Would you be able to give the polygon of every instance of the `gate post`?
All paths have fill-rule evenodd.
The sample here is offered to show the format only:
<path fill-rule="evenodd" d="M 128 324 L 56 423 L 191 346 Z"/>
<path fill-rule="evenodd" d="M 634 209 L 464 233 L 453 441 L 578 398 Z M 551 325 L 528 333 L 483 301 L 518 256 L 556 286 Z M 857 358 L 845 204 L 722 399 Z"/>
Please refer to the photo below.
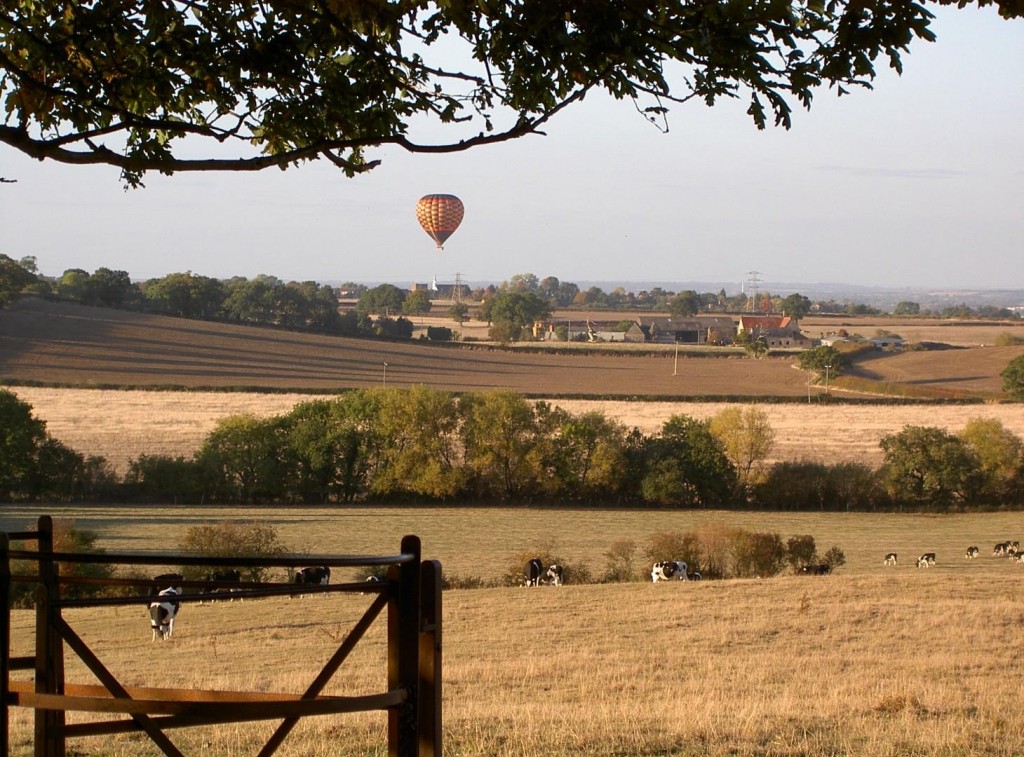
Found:
<path fill-rule="evenodd" d="M 0 754 L 9 755 L 10 655 L 10 615 L 11 593 L 11 574 L 9 554 L 9 539 L 6 533 L 0 533 L 0 612 L 3 616 L 0 620 L 0 696 L 3 712 L 0 721 Z"/>
<path fill-rule="evenodd" d="M 37 693 L 64 694 L 63 641 L 56 631 L 55 618 L 61 613 L 55 603 L 59 598 L 58 569 L 53 557 L 53 524 L 51 516 L 40 516 L 38 524 L 39 578 L 36 603 L 36 650 L 35 689 Z M 35 757 L 65 757 L 65 738 L 64 733 L 65 715 L 64 711 L 35 709 Z"/>
<path fill-rule="evenodd" d="M 406 702 L 388 710 L 388 747 L 390 757 L 414 757 L 418 754 L 419 660 L 421 549 L 419 537 L 406 535 L 401 542 L 401 553 L 413 555 L 413 559 L 402 563 L 388 573 L 392 580 L 397 572 L 398 581 L 389 603 L 388 616 L 388 673 L 389 689 L 404 689 L 407 693 Z"/>
<path fill-rule="evenodd" d="M 423 561 L 421 599 L 422 605 L 419 644 L 419 754 L 423 757 L 442 757 L 442 570 L 440 562 L 436 560 Z"/>

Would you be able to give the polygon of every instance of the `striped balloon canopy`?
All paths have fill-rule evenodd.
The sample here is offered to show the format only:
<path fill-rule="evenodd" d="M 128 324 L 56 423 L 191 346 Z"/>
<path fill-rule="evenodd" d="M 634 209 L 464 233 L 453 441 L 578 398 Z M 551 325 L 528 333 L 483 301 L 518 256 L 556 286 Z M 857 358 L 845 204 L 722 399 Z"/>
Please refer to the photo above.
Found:
<path fill-rule="evenodd" d="M 417 218 L 423 229 L 435 242 L 438 250 L 443 249 L 443 244 L 458 228 L 464 216 L 464 207 L 462 201 L 456 196 L 449 194 L 430 194 L 419 199 L 416 208 Z"/>

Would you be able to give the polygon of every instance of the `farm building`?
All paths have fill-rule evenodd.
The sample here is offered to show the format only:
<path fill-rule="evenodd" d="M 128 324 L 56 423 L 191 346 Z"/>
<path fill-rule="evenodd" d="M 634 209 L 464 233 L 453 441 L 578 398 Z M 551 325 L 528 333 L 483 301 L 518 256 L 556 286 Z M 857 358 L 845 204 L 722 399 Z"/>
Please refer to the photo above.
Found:
<path fill-rule="evenodd" d="M 812 340 L 803 334 L 800 329 L 797 321 L 787 316 L 762 315 L 746 316 L 740 316 L 737 333 L 749 333 L 755 338 L 764 338 L 767 342 L 769 347 L 782 347 L 809 348 L 813 346 Z"/>
<path fill-rule="evenodd" d="M 580 318 L 548 321 L 534 324 L 533 331 L 534 337 L 549 340 L 556 340 L 560 338 L 558 333 L 563 326 L 569 341 L 612 342 L 628 341 L 625 333 L 621 327 L 621 321 L 617 320 L 611 321 Z"/>
<path fill-rule="evenodd" d="M 659 343 L 702 344 L 730 344 L 736 332 L 736 323 L 732 318 L 719 316 L 696 316 L 692 317 L 639 317 L 626 333 L 626 341 L 639 341 Z"/>

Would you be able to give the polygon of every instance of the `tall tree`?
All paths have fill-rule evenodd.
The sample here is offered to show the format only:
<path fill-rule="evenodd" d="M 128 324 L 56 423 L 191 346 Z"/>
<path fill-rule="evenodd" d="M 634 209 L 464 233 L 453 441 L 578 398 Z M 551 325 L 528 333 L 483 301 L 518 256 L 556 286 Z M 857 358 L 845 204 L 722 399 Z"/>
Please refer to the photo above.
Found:
<path fill-rule="evenodd" d="M 941 429 L 932 427 L 906 426 L 901 432 L 884 436 L 879 443 L 884 453 L 884 467 L 889 491 L 896 500 L 922 507 L 941 508 L 967 503 L 978 493 L 981 482 L 980 462 L 976 453 L 960 438 Z"/>
<path fill-rule="evenodd" d="M 533 406 L 521 395 L 503 390 L 485 393 L 464 395 L 460 402 L 460 410 L 463 420 L 462 430 L 467 464 L 481 494 L 504 499 L 528 498 L 535 490 L 540 471 L 537 466 L 539 461 L 531 454 L 538 443 L 538 430 Z"/>
<path fill-rule="evenodd" d="M 713 507 L 728 504 L 735 492 L 737 477 L 735 469 L 727 457 L 723 444 L 710 432 L 710 424 L 685 415 L 675 415 L 665 422 L 660 434 L 649 439 L 645 447 L 645 473 L 640 487 L 645 500 L 654 504 L 694 507 Z"/>
<path fill-rule="evenodd" d="M 813 3 L 735 3 L 727 7 L 687 2 L 649 4 L 517 2 L 498 3 L 362 1 L 232 3 L 105 0 L 88 3 L 38 0 L 0 5 L 0 89 L 6 114 L 0 141 L 33 157 L 75 164 L 101 163 L 118 166 L 126 183 L 137 186 L 147 171 L 256 170 L 324 157 L 350 175 L 373 168 L 379 161 L 366 158 L 366 147 L 392 145 L 414 152 L 458 151 L 540 132 L 547 121 L 595 89 L 631 101 L 646 118 L 661 124 L 671 103 L 741 98 L 758 129 L 771 122 L 789 128 L 794 102 L 808 108 L 817 89 L 869 87 L 879 61 L 901 71 L 902 57 L 916 39 L 933 40 L 930 10 L 913 0 Z M 410 137 L 410 125 L 426 119 L 441 125 L 439 142 L 421 143 Z M 1006 18 L 1024 14 L 1020 0 L 994 0 Z M 942 5 L 969 4 L 967 0 L 938 0 Z"/>
<path fill-rule="evenodd" d="M 701 305 L 701 299 L 695 290 L 686 290 L 673 296 L 669 302 L 669 311 L 674 316 L 691 316 L 695 315 L 699 312 Z"/>
<path fill-rule="evenodd" d="M 752 469 L 766 459 L 774 446 L 775 433 L 764 410 L 754 406 L 744 408 L 730 407 L 719 412 L 710 420 L 710 430 L 722 443 L 729 458 L 739 472 L 742 483 L 748 484 Z"/>

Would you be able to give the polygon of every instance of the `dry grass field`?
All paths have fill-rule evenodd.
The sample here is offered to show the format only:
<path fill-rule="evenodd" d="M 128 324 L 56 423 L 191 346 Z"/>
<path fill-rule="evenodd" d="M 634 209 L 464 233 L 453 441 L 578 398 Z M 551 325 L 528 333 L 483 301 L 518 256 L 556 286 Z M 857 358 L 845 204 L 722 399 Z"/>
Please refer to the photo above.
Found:
<path fill-rule="evenodd" d="M 341 509 L 266 511 L 17 508 L 4 515 L 20 522 L 44 511 L 68 516 L 103 533 L 102 545 L 120 549 L 167 549 L 190 522 L 247 517 L 271 520 L 294 547 L 318 553 L 392 553 L 402 533 L 420 533 L 426 557 L 439 558 L 447 571 L 495 576 L 519 550 L 549 546 L 570 560 L 587 560 L 599 574 L 606 550 L 619 538 L 642 540 L 661 530 L 692 528 L 709 521 L 816 537 L 820 548 L 836 543 L 845 550 L 848 564 L 830 576 L 665 584 L 643 583 L 449 591 L 444 597 L 444 719 L 446 755 L 1012 755 L 1024 753 L 1024 716 L 1019 705 L 1024 631 L 1023 567 L 990 556 L 992 542 L 1021 535 L 1019 514 L 937 516 L 513 510 Z M 125 684 L 299 692 L 308 684 L 369 599 L 336 597 L 189 605 L 181 611 L 172 641 L 153 644 L 142 610 L 128 608 L 69 611 L 70 623 Z M 279 754 L 309 756 L 382 754 L 384 717 L 370 714 L 312 719 L 296 729 Z M 171 735 L 186 755 L 254 755 L 272 723 L 177 731 Z M 328 690 L 338 694 L 371 693 L 385 686 L 382 625 L 360 646 Z M 139 757 L 157 754 L 143 737 L 72 742 L 77 755 Z M 26 712 L 15 711 L 12 754 L 29 754 L 31 725 Z M 19 610 L 11 628 L 16 654 L 30 649 L 32 616 Z M 926 549 L 938 552 L 939 565 L 926 571 L 908 567 L 909 556 Z M 902 554 L 900 568 L 883 568 L 881 556 L 893 548 Z M 982 546 L 982 558 L 967 562 L 961 555 L 969 541 Z M 69 681 L 92 682 L 79 665 L 69 664 Z"/>
<path fill-rule="evenodd" d="M 287 413 L 296 403 L 311 399 L 315 395 L 295 394 L 99 390 L 10 387 L 13 392 L 33 407 L 34 415 L 46 421 L 49 433 L 82 454 L 104 456 L 116 470 L 123 473 L 131 460 L 143 455 L 191 456 L 220 419 L 241 413 L 265 417 Z M 900 430 L 906 425 L 939 426 L 956 433 L 973 417 L 995 418 L 1012 432 L 1024 437 L 1024 404 L 945 405 L 781 404 L 766 402 L 758 405 L 767 414 L 777 437 L 771 460 L 857 461 L 874 466 L 881 462 L 880 437 Z M 559 399 L 551 402 L 576 414 L 595 411 L 652 435 L 674 414 L 684 414 L 707 419 L 729 405 L 717 402 L 628 401 Z"/>

